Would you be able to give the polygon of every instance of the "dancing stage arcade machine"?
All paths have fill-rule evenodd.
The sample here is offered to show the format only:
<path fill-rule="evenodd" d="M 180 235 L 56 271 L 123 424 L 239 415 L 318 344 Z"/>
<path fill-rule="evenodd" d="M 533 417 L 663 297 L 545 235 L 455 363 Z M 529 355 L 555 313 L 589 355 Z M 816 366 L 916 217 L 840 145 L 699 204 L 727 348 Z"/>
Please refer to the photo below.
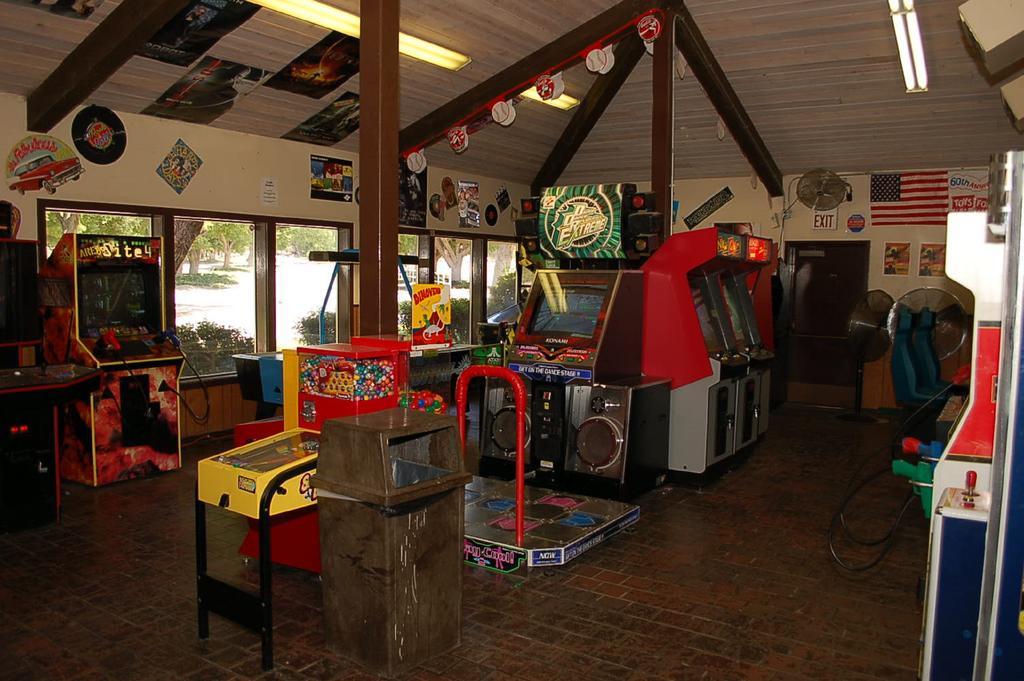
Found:
<path fill-rule="evenodd" d="M 546 259 L 583 267 L 579 269 L 539 270 L 519 323 L 507 365 L 528 383 L 528 459 L 539 480 L 551 485 L 579 488 L 606 496 L 628 497 L 656 485 L 665 471 L 668 439 L 668 381 L 642 376 L 643 274 L 637 270 L 616 269 L 652 247 L 656 238 L 652 195 L 638 193 L 632 184 L 549 187 L 540 199 L 538 216 L 516 226 L 525 237 L 526 251 L 536 250 Z M 515 407 L 506 388 L 488 385 L 482 431 L 482 474 L 508 475 L 515 457 Z"/>
<path fill-rule="evenodd" d="M 770 314 L 757 314 L 751 288 L 762 298 L 769 294 L 768 276 L 759 276 L 771 259 L 773 248 L 770 240 L 713 228 L 672 235 L 641 267 L 645 278 L 643 328 L 643 374 L 650 376 L 663 376 L 671 380 L 671 421 L 668 470 L 687 473 L 699 473 L 748 447 L 767 431 L 771 374 L 766 363 L 773 355 L 763 339 L 771 339 Z"/>
<path fill-rule="evenodd" d="M 40 285 L 47 303 L 43 306 L 44 354 L 47 364 L 73 363 L 101 369 L 99 389 L 65 406 L 59 436 L 62 478 L 94 486 L 151 475 L 180 468 L 179 379 L 183 356 L 163 331 L 166 327 L 163 282 L 162 239 L 147 237 L 64 234 L 40 271 Z"/>

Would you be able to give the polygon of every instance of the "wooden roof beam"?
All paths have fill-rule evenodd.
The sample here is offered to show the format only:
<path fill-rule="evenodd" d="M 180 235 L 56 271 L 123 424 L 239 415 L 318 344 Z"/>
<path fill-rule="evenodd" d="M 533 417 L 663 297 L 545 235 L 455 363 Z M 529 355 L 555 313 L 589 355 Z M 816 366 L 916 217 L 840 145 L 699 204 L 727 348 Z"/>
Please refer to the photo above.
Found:
<path fill-rule="evenodd" d="M 29 130 L 40 133 L 47 132 L 84 101 L 138 51 L 162 27 L 179 12 L 189 4 L 190 0 L 123 0 L 61 63 L 27 98 L 27 126 Z"/>
<path fill-rule="evenodd" d="M 645 50 L 640 37 L 634 32 L 626 35 L 614 49 L 614 65 L 609 72 L 596 78 L 532 183 L 532 194 L 537 195 L 542 187 L 552 186 L 562 174 L 606 109 L 634 69 Z"/>
<path fill-rule="evenodd" d="M 678 15 L 675 39 L 677 48 L 681 51 L 694 75 L 704 89 L 710 101 L 771 196 L 775 197 L 784 195 L 782 174 L 771 154 L 739 99 L 689 11 L 681 2 L 677 9 Z"/>
<path fill-rule="evenodd" d="M 531 86 L 538 75 L 559 65 L 565 69 L 579 61 L 573 57 L 598 41 L 631 30 L 630 22 L 653 8 L 663 6 L 661 0 L 623 0 L 616 5 L 558 38 L 458 96 L 403 129 L 400 134 L 400 149 L 406 152 L 427 146 L 444 136 L 447 130 L 459 124 L 497 99 L 511 96 Z"/>

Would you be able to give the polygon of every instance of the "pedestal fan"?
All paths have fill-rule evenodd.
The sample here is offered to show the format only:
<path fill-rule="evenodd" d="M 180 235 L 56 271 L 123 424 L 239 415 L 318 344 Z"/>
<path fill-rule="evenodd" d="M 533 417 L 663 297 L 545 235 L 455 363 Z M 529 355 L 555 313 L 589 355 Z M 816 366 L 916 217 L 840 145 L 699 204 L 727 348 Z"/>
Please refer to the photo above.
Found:
<path fill-rule="evenodd" d="M 847 334 L 848 349 L 857 363 L 854 412 L 842 414 L 838 418 L 843 420 L 864 423 L 878 423 L 879 419 L 862 413 L 864 366 L 867 362 L 875 361 L 885 355 L 891 344 L 891 340 L 887 327 L 888 316 L 894 304 L 893 298 L 884 291 L 876 289 L 866 292 L 851 312 L 848 323 Z"/>

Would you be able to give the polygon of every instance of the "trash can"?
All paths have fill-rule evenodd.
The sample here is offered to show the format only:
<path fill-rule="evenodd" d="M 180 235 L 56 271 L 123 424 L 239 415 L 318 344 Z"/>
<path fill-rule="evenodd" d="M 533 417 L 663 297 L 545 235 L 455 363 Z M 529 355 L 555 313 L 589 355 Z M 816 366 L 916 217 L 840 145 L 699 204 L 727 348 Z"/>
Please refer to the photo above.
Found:
<path fill-rule="evenodd" d="M 323 427 L 317 473 L 313 478 L 319 505 L 325 626 L 329 648 L 357 661 L 379 675 L 396 676 L 459 644 L 461 636 L 461 618 L 464 485 L 473 477 L 464 471 L 455 419 L 411 410 L 392 409 L 369 414 L 328 420 Z"/>

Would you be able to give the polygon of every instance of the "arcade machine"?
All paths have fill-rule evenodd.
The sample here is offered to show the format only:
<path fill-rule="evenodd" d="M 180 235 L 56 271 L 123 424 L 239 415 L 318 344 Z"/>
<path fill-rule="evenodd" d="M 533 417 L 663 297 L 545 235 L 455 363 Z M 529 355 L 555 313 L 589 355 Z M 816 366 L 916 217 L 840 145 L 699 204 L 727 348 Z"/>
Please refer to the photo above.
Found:
<path fill-rule="evenodd" d="M 548 187 L 540 199 L 525 199 L 517 227 L 529 255 L 580 268 L 539 270 L 522 314 L 508 358 L 508 366 L 527 382 L 529 462 L 538 483 L 590 491 L 605 496 L 627 498 L 658 484 L 667 465 L 668 423 L 668 386 L 665 380 L 642 376 L 643 273 L 617 268 L 656 247 L 657 218 L 652 195 L 637 193 L 633 184 Z M 515 406 L 507 386 L 487 383 L 481 438 L 481 474 L 509 477 L 514 456 Z"/>
<path fill-rule="evenodd" d="M 42 342 L 38 302 L 37 271 L 38 246 L 35 241 L 19 240 L 5 237 L 12 232 L 0 223 L 0 532 L 19 530 L 47 524 L 59 518 L 61 501 L 58 451 L 56 437 L 61 406 L 66 402 L 92 390 L 98 385 L 98 372 L 91 368 L 70 364 L 36 366 L 36 349 Z"/>
<path fill-rule="evenodd" d="M 1024 152 L 1011 152 L 993 159 L 989 216 L 982 213 L 949 213 L 947 274 L 974 292 L 975 302 L 971 392 L 934 470 L 932 495 L 936 505 L 932 518 L 920 671 L 923 681 L 949 681 L 969 678 L 1000 681 L 1019 678 L 1024 665 L 1024 542 L 1024 467 L 1020 440 L 1024 431 L 1020 408 L 1024 394 L 1020 370 L 1024 339 L 1021 326 L 1024 321 L 1024 270 L 1021 266 L 1021 207 L 1024 202 Z"/>
<path fill-rule="evenodd" d="M 770 372 L 763 362 L 772 356 L 762 339 L 749 285 L 760 281 L 765 294 L 768 286 L 767 278 L 756 274 L 769 263 L 772 251 L 771 240 L 714 229 L 703 229 L 673 235 L 641 266 L 644 276 L 643 374 L 650 376 L 663 376 L 671 380 L 670 437 L 667 469 L 678 472 L 701 473 L 748 447 L 767 431 Z"/>
<path fill-rule="evenodd" d="M 43 305 L 44 357 L 48 364 L 71 362 L 101 369 L 99 389 L 72 402 L 63 409 L 60 442 L 61 475 L 66 479 L 94 486 L 151 475 L 180 468 L 179 379 L 183 358 L 166 326 L 163 283 L 162 239 L 155 237 L 111 236 L 64 234 L 40 271 L 41 286 L 47 298 Z"/>

